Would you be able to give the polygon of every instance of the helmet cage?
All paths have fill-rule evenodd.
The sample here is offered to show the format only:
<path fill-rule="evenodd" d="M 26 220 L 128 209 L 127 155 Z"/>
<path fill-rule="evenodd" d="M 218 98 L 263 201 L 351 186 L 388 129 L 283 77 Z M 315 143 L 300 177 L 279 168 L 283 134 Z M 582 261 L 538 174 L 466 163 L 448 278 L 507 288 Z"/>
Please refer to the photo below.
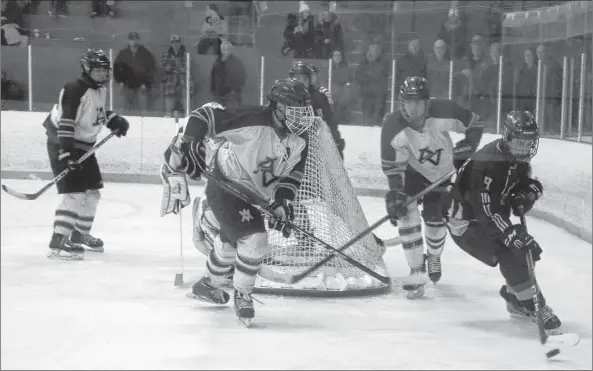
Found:
<path fill-rule="evenodd" d="M 296 135 L 300 135 L 307 131 L 313 125 L 315 117 L 313 109 L 311 105 L 301 106 L 303 107 L 295 106 L 285 106 L 285 125 L 292 133 Z"/>
<path fill-rule="evenodd" d="M 520 161 L 528 162 L 537 154 L 539 142 L 539 133 L 537 130 L 533 131 L 516 130 L 511 128 L 505 127 L 503 133 L 503 140 L 510 154 Z"/>

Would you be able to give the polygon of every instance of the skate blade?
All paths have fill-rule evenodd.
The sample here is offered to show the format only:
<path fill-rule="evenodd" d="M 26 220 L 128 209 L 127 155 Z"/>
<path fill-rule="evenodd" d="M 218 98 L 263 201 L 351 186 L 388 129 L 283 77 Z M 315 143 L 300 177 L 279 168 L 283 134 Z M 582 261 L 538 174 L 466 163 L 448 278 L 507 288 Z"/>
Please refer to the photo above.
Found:
<path fill-rule="evenodd" d="M 418 299 L 424 296 L 425 292 L 424 286 L 419 286 L 421 287 L 415 287 L 415 288 L 411 290 L 406 290 L 407 292 L 406 298 L 413 300 L 414 299 Z"/>
<path fill-rule="evenodd" d="M 222 305 L 226 304 L 228 303 L 228 299 L 226 302 L 219 302 L 211 300 L 210 298 L 205 296 L 197 295 L 192 292 L 188 292 L 190 293 L 186 293 L 186 297 L 188 298 L 197 300 L 211 304 Z"/>
<path fill-rule="evenodd" d="M 84 246 L 85 251 L 95 252 L 98 253 L 103 253 L 105 248 L 101 247 L 96 248 Z"/>
<path fill-rule="evenodd" d="M 553 348 L 573 347 L 579 344 L 580 340 L 580 335 L 573 333 L 563 333 L 561 334 L 549 335 L 544 345 L 548 347 Z"/>
<path fill-rule="evenodd" d="M 249 328 L 251 325 L 253 319 L 251 318 L 244 318 L 238 317 L 239 321 L 246 327 Z"/>

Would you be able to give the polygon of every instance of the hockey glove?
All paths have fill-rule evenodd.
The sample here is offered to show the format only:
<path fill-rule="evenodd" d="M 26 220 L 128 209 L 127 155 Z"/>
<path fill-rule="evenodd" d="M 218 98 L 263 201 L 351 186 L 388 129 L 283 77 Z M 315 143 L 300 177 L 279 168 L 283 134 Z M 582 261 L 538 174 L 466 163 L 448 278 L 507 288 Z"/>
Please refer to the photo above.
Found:
<path fill-rule="evenodd" d="M 505 245 L 509 248 L 515 248 L 520 249 L 526 252 L 530 249 L 535 260 L 538 260 L 542 252 L 542 249 L 532 236 L 528 234 L 525 227 L 520 224 L 509 226 L 504 232 L 502 238 Z"/>
<path fill-rule="evenodd" d="M 177 214 L 184 207 L 190 204 L 190 197 L 188 185 L 186 177 L 184 173 L 173 171 L 166 163 L 161 166 L 160 174 L 162 182 L 164 186 L 161 208 L 161 217 L 171 212 Z"/>
<path fill-rule="evenodd" d="M 527 183 L 523 185 L 519 185 L 515 191 L 511 196 L 510 203 L 514 216 L 519 216 L 527 212 L 532 209 L 536 201 L 542 196 L 543 192 L 543 185 L 537 180 L 533 179 L 529 179 Z"/>
<path fill-rule="evenodd" d="M 278 231 L 282 234 L 284 238 L 289 238 L 291 234 L 292 230 L 290 223 L 294 218 L 294 208 L 291 201 L 285 199 L 280 202 L 272 201 L 268 206 L 268 210 L 276 216 L 268 218 L 268 225 L 270 229 L 273 229 Z"/>
<path fill-rule="evenodd" d="M 81 169 L 82 165 L 78 161 L 78 157 L 76 149 L 59 149 L 58 159 L 71 171 L 77 171 Z"/>
<path fill-rule="evenodd" d="M 129 122 L 123 117 L 118 115 L 113 112 L 111 112 L 108 114 L 106 126 L 119 137 L 126 136 L 127 132 L 129 128 Z"/>
<path fill-rule="evenodd" d="M 458 141 L 455 146 L 453 150 L 453 160 L 455 168 L 459 169 L 465 162 L 475 151 L 474 147 L 467 139 L 463 139 Z"/>
<path fill-rule="evenodd" d="M 385 198 L 386 204 L 386 209 L 391 221 L 392 225 L 397 226 L 397 220 L 398 220 L 406 216 L 408 212 L 407 206 L 405 204 L 409 197 L 404 193 L 400 191 L 396 190 L 392 190 L 387 193 Z"/>

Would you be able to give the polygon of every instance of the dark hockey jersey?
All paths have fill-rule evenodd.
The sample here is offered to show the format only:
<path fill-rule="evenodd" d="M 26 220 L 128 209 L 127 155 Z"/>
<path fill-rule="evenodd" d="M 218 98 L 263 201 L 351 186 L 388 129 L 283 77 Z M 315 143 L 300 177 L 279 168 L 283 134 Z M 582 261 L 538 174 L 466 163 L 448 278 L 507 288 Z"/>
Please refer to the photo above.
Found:
<path fill-rule="evenodd" d="M 85 76 L 67 84 L 60 92 L 58 101 L 43 124 L 51 142 L 58 144 L 63 148 L 76 148 L 88 151 L 95 143 L 98 135 L 111 113 L 105 110 L 107 87 L 98 87 Z"/>
<path fill-rule="evenodd" d="M 387 115 L 384 120 L 381 133 L 381 151 L 382 169 L 388 179 L 390 190 L 402 190 L 409 195 L 414 195 L 448 173 L 453 169 L 453 145 L 449 131 L 464 132 L 468 140 L 477 148 L 483 132 L 483 128 L 478 116 L 451 100 L 445 99 L 429 100 L 427 111 L 427 116 L 425 124 L 421 132 L 408 126 L 408 122 L 402 115 L 400 111 Z"/>
<path fill-rule="evenodd" d="M 341 138 L 341 135 L 338 129 L 338 123 L 335 121 L 331 105 L 331 101 L 325 93 L 320 90 L 310 89 L 311 99 L 311 104 L 314 110 L 316 116 L 322 118 L 329 128 L 333 138 L 337 144 Z"/>
<path fill-rule="evenodd" d="M 467 164 L 461 168 L 456 175 L 449 193 L 455 201 L 448 212 L 449 216 L 459 220 L 472 221 L 477 221 L 489 239 L 496 239 L 501 237 L 506 228 L 512 225 L 510 221 L 511 208 L 508 201 L 509 196 L 517 185 L 528 181 L 531 175 L 531 167 L 529 163 L 516 161 L 514 157 L 500 150 L 501 139 L 489 143 L 475 153 Z"/>
<path fill-rule="evenodd" d="M 307 135 L 298 136 L 288 131 L 279 132 L 274 123 L 270 107 L 242 108 L 231 113 L 217 103 L 209 103 L 191 112 L 183 132 L 177 136 L 165 153 L 165 160 L 173 170 L 185 172 L 192 178 L 199 178 L 200 171 L 198 162 L 202 161 L 208 166 L 216 166 L 227 179 L 265 200 L 294 199 L 302 181 L 307 154 Z"/>

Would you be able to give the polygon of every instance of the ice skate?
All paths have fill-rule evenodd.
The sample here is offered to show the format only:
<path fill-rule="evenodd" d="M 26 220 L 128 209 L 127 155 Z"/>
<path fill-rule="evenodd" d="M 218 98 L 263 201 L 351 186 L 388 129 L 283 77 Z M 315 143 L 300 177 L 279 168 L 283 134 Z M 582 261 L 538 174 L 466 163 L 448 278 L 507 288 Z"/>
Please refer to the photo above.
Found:
<path fill-rule="evenodd" d="M 199 280 L 192 285 L 191 290 L 192 291 L 185 296 L 203 301 L 215 304 L 226 304 L 230 299 L 230 295 L 221 288 L 214 285 L 211 280 L 210 276 L 204 276 Z"/>
<path fill-rule="evenodd" d="M 441 279 L 442 273 L 441 262 L 440 255 L 428 253 L 427 256 L 427 267 L 428 275 L 431 281 L 435 284 Z"/>
<path fill-rule="evenodd" d="M 51 240 L 49 245 L 50 251 L 47 256 L 49 259 L 56 260 L 75 260 L 79 261 L 84 259 L 84 248 L 81 246 L 74 243 L 67 237 L 58 233 L 54 233 Z"/>
<path fill-rule="evenodd" d="M 249 327 L 255 315 L 254 307 L 253 303 L 253 299 L 250 294 L 246 294 L 235 290 L 234 297 L 234 306 L 236 314 L 239 320 L 247 327 Z"/>
<path fill-rule="evenodd" d="M 515 317 L 528 319 L 535 323 L 536 321 L 536 315 L 535 310 L 531 309 L 533 306 L 532 300 L 520 301 L 513 294 L 508 292 L 506 285 L 503 285 L 500 290 L 500 294 L 505 301 L 507 310 L 511 316 Z M 562 334 L 561 323 L 560 319 L 555 315 L 550 307 L 545 304 L 541 309 L 541 313 L 544 324 L 544 327 L 548 335 L 557 335 Z"/>
<path fill-rule="evenodd" d="M 404 279 L 402 286 L 403 290 L 407 291 L 407 299 L 415 299 L 419 298 L 423 296 L 425 292 L 425 284 L 427 283 L 426 270 L 424 265 L 420 268 L 412 268 L 409 276 Z"/>
<path fill-rule="evenodd" d="M 93 236 L 89 234 L 83 234 L 79 231 L 75 230 L 72 233 L 70 238 L 73 243 L 78 244 L 84 247 L 91 251 L 98 252 L 104 252 L 104 245 L 102 240 Z"/>

